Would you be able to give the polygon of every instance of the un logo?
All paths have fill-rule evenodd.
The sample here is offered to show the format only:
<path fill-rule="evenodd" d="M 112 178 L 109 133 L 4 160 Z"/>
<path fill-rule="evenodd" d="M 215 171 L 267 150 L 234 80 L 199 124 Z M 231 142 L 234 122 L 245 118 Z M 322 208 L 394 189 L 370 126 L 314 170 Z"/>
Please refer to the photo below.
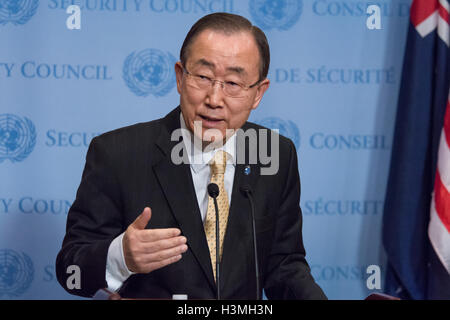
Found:
<path fill-rule="evenodd" d="M 280 134 L 289 138 L 292 140 L 297 150 L 300 145 L 300 135 L 298 127 L 293 121 L 289 120 L 283 120 L 279 118 L 275 117 L 267 117 L 257 123 L 261 125 L 271 129 L 278 129 Z"/>
<path fill-rule="evenodd" d="M 132 52 L 125 60 L 123 68 L 123 79 L 132 92 L 139 96 L 146 96 L 151 94 L 157 97 L 166 95 L 174 86 L 176 82 L 174 69 L 174 65 L 176 62 L 176 58 L 169 53 L 166 54 L 159 50 L 155 49 L 146 49 L 139 52 Z"/>
<path fill-rule="evenodd" d="M 9 22 L 15 25 L 19 25 L 24 24 L 35 14 L 37 9 L 39 5 L 39 0 L 0 0 L 0 26 Z"/>
<path fill-rule="evenodd" d="M 11 160 L 13 162 L 22 161 L 32 152 L 36 143 L 36 130 L 34 125 L 29 119 L 24 117 L 23 119 L 17 116 L 10 114 L 0 114 L 0 163 L 7 159 Z"/>
<path fill-rule="evenodd" d="M 303 5 L 301 0 L 251 0 L 249 3 L 251 16 L 252 16 L 258 26 L 265 30 L 269 30 L 273 28 L 280 30 L 286 30 L 292 27 L 298 20 L 302 12 Z"/>
<path fill-rule="evenodd" d="M 5 295 L 11 298 L 19 296 L 25 292 L 29 287 L 34 277 L 34 269 L 32 261 L 26 254 L 22 253 L 21 255 L 13 250 L 5 249 L 0 251 L 0 298 Z"/>

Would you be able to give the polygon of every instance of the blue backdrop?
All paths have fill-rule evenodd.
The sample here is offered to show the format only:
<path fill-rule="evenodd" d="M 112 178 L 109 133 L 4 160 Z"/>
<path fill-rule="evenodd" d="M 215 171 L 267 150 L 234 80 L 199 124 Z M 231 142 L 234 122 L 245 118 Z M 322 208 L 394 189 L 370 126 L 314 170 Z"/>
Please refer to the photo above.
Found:
<path fill-rule="evenodd" d="M 361 299 L 375 291 L 366 287 L 367 265 L 379 265 L 384 276 L 384 254 L 381 242 L 381 223 L 389 165 L 397 100 L 411 0 L 358 1 L 348 0 L 282 0 L 274 1 L 192 0 L 0 0 L 0 299 L 72 299 L 56 281 L 54 263 L 63 239 L 67 214 L 79 184 L 89 141 L 96 135 L 120 127 L 161 117 L 178 104 L 173 66 L 184 38 L 191 25 L 202 16 L 211 12 L 224 11 L 244 15 L 266 32 L 271 48 L 272 59 L 269 74 L 271 85 L 258 109 L 252 113 L 250 120 L 275 128 L 293 140 L 297 147 L 302 187 L 303 230 L 307 256 L 314 276 L 330 299 Z M 368 30 L 366 7 L 375 3 L 381 10 L 381 29 Z M 81 8 L 81 29 L 69 29 L 65 21 L 71 16 L 65 11 L 73 3 Z"/>

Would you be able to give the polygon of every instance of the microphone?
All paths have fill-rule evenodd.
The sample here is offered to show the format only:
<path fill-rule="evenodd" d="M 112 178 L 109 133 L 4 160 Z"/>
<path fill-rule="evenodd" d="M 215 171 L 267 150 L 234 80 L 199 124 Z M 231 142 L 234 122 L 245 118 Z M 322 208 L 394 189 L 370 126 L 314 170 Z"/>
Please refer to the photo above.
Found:
<path fill-rule="evenodd" d="M 257 250 L 256 232 L 255 219 L 255 210 L 252 193 L 250 186 L 248 184 L 244 184 L 240 189 L 246 195 L 249 200 L 251 208 L 252 227 L 253 245 L 254 253 L 255 267 L 256 289 L 256 300 L 261 300 L 260 294 L 259 277 L 258 252 L 257 254 Z"/>
<path fill-rule="evenodd" d="M 217 201 L 217 198 L 219 194 L 219 189 L 218 185 L 214 183 L 210 183 L 207 187 L 207 189 L 209 196 L 213 198 L 216 216 L 216 282 L 217 290 L 216 297 L 217 295 L 217 300 L 220 300 L 220 249 L 219 226 L 219 213 Z"/>

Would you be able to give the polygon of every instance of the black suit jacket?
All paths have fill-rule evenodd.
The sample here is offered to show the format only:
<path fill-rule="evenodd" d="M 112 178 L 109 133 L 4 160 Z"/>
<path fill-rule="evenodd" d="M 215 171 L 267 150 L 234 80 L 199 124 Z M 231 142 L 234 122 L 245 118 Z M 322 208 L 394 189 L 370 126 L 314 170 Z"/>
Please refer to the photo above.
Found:
<path fill-rule="evenodd" d="M 136 274 L 127 279 L 119 291 L 122 297 L 171 298 L 173 294 L 187 294 L 190 299 L 215 299 L 216 288 L 206 239 L 192 179 L 189 164 L 174 165 L 170 157 L 172 148 L 179 142 L 170 140 L 171 132 L 180 127 L 179 106 L 162 119 L 130 126 L 106 133 L 93 139 L 88 150 L 85 167 L 75 201 L 68 213 L 66 235 L 56 261 L 56 270 L 58 281 L 70 293 L 83 296 L 92 296 L 98 289 L 108 287 L 105 278 L 107 254 L 111 241 L 125 230 L 147 206 L 152 207 L 152 217 L 147 228 L 179 228 L 187 239 L 188 248 L 180 261 L 147 274 Z M 254 267 L 250 206 L 249 201 L 239 188 L 244 184 L 250 185 L 254 195 L 257 241 L 260 272 L 260 288 L 264 288 L 268 299 L 323 299 L 325 295 L 313 279 L 306 261 L 302 238 L 302 219 L 299 205 L 300 187 L 296 150 L 289 139 L 280 136 L 280 165 L 277 175 L 260 175 L 260 164 L 251 164 L 251 174 L 244 175 L 245 164 L 237 164 L 236 168 L 227 231 L 224 239 L 221 272 L 221 296 L 225 299 L 254 299 L 256 286 Z M 81 270 L 81 288 L 69 290 L 66 286 L 68 265 L 78 265 Z M 258 129 L 262 127 L 247 122 L 242 129 Z"/>

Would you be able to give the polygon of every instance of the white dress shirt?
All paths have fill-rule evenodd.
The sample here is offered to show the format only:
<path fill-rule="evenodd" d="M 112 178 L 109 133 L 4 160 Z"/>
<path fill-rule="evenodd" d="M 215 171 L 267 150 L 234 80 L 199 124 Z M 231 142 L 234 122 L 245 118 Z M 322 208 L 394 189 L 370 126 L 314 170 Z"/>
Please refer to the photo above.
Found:
<path fill-rule="evenodd" d="M 226 169 L 224 177 L 224 184 L 228 197 L 229 204 L 231 201 L 231 195 L 234 178 L 236 159 L 236 134 L 232 135 L 222 147 L 206 152 L 198 148 L 196 143 L 194 143 L 194 136 L 187 128 L 181 112 L 180 115 L 180 124 L 182 131 L 182 135 L 188 156 L 192 177 L 202 221 L 204 221 L 207 213 L 208 201 L 207 186 L 211 178 L 211 172 L 209 164 L 215 154 L 219 149 L 228 152 Z M 126 279 L 134 273 L 129 270 L 126 265 L 123 253 L 122 241 L 124 233 L 115 238 L 110 245 L 108 250 L 106 270 L 106 279 L 109 290 L 117 291 Z"/>

